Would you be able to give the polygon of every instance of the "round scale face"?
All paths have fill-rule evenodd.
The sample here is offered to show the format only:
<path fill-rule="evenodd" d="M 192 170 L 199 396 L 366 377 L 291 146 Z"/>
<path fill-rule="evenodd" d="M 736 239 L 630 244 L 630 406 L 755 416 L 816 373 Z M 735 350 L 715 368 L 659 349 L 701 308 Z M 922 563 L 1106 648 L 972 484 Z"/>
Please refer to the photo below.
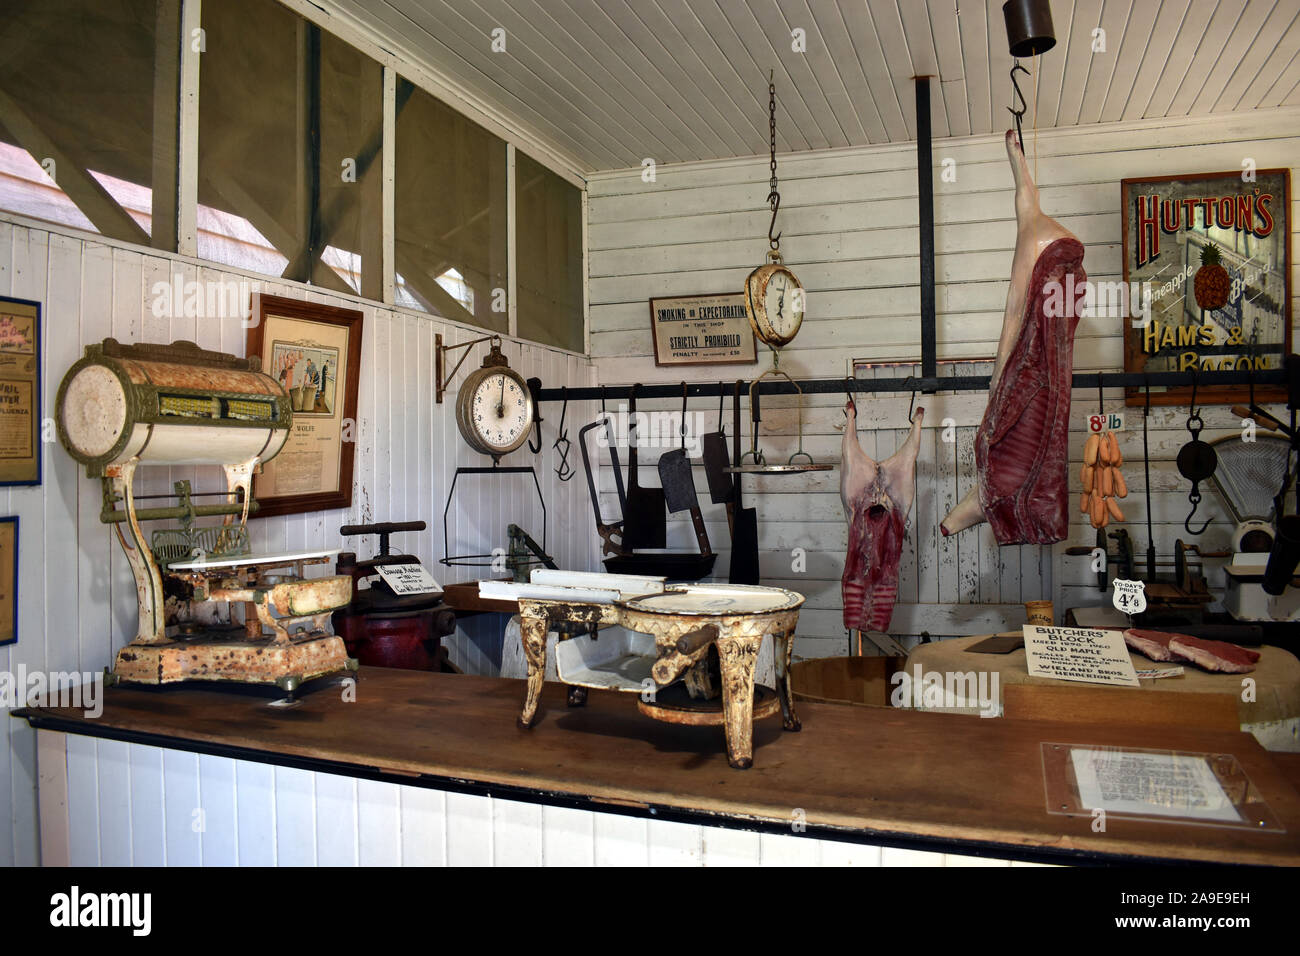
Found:
<path fill-rule="evenodd" d="M 775 270 L 768 282 L 765 295 L 766 317 L 776 335 L 783 339 L 791 339 L 798 330 L 803 316 L 803 291 L 791 273 L 782 269 Z"/>
<path fill-rule="evenodd" d="M 790 270 L 778 263 L 769 263 L 754 270 L 746 280 L 745 296 L 749 321 L 757 337 L 772 348 L 779 348 L 789 343 L 796 335 L 804 318 L 805 306 L 805 293 L 798 280 Z"/>
<path fill-rule="evenodd" d="M 515 377 L 504 372 L 496 372 L 485 377 L 473 391 L 469 412 L 471 426 L 478 437 L 489 448 L 503 452 L 511 451 L 522 442 L 531 424 L 531 411 L 528 393 Z"/>
<path fill-rule="evenodd" d="M 77 373 L 67 386 L 62 411 L 64 428 L 71 444 L 84 456 L 95 458 L 108 453 L 119 439 L 126 425 L 127 413 L 127 399 L 121 383 L 110 369 L 97 365 L 89 365 Z"/>

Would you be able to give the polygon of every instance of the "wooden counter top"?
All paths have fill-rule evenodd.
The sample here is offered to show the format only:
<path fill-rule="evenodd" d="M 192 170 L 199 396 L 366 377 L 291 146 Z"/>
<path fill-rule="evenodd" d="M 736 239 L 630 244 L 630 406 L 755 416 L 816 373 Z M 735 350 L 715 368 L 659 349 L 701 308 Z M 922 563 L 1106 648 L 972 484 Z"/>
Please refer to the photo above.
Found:
<path fill-rule="evenodd" d="M 1294 768 L 1276 760 L 1247 734 L 1029 721 L 799 702 L 802 733 L 783 733 L 779 717 L 757 723 L 754 768 L 740 772 L 727 766 L 721 729 L 673 726 L 641 716 L 629 696 L 593 691 L 586 708 L 566 708 L 563 685 L 546 684 L 538 727 L 522 731 L 514 722 L 524 695 L 524 681 L 362 667 L 352 702 L 344 702 L 339 686 L 318 687 L 293 708 L 272 708 L 268 695 L 191 687 L 106 689 L 102 716 L 88 720 L 76 709 L 33 707 L 14 712 L 37 727 L 425 786 L 666 819 L 789 833 L 797 810 L 804 812 L 806 836 L 1055 862 L 1194 861 L 1300 866 L 1300 793 L 1293 787 Z M 1039 746 L 1042 741 L 1232 753 L 1288 832 L 1276 833 L 1111 819 L 1106 833 L 1092 833 L 1090 818 L 1046 814 Z"/>

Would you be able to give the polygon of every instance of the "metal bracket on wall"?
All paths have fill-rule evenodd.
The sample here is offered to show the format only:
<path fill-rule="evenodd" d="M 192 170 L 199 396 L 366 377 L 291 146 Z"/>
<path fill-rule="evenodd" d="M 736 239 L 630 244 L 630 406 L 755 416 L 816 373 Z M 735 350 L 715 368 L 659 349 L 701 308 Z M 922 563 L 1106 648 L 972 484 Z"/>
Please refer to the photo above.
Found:
<path fill-rule="evenodd" d="M 436 375 L 436 403 L 442 404 L 448 383 L 455 375 L 470 353 L 466 352 L 448 373 L 445 368 L 445 354 L 459 349 L 467 349 L 472 346 L 487 341 L 492 341 L 491 350 L 485 364 L 507 365 L 501 353 L 501 337 L 497 335 L 484 336 L 467 342 L 444 347 L 442 334 L 435 334 Z M 500 362 L 491 361 L 494 355 L 501 358 Z"/>

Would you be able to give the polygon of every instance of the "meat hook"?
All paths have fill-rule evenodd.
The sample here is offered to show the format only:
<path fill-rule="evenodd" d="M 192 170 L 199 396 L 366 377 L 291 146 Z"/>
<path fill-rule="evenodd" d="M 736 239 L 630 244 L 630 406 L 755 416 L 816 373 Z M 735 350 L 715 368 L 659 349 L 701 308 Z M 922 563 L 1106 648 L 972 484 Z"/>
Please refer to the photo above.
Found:
<path fill-rule="evenodd" d="M 909 405 L 909 412 L 908 419 L 910 424 L 914 422 L 914 417 L 916 390 L 915 381 L 914 377 L 909 375 L 904 383 L 905 385 L 910 382 L 913 386 L 911 393 L 911 399 Z"/>
<path fill-rule="evenodd" d="M 1191 511 L 1185 520 L 1184 527 L 1191 535 L 1198 535 L 1203 534 L 1213 520 L 1212 516 L 1206 519 L 1203 525 L 1198 529 L 1194 529 L 1190 523 L 1196 512 L 1201 500 L 1201 496 L 1198 491 L 1194 488 L 1189 497 L 1192 507 Z"/>
<path fill-rule="evenodd" d="M 567 436 L 567 431 L 565 423 L 567 412 L 567 384 L 562 389 L 562 405 L 561 418 L 557 432 L 557 437 L 552 447 L 559 454 L 559 461 L 555 469 L 556 476 L 563 482 L 570 480 L 576 472 L 568 461 L 568 455 L 571 447 L 571 443 Z"/>
<path fill-rule="evenodd" d="M 540 405 L 536 399 L 536 395 L 541 386 L 541 379 L 533 378 L 527 381 L 529 389 L 533 396 L 533 420 L 531 430 L 536 434 L 536 444 L 530 434 L 528 441 L 529 450 L 535 455 L 539 454 L 542 449 L 542 433 L 541 426 L 544 421 L 540 415 Z"/>
<path fill-rule="evenodd" d="M 1009 74 L 1012 82 L 1015 95 L 1021 105 L 1019 110 L 1012 107 L 1007 108 L 1015 118 L 1018 143 L 1023 154 L 1024 148 L 1022 132 L 1022 118 L 1027 111 L 1028 105 L 1018 84 L 1016 75 L 1017 71 L 1023 72 L 1029 75 L 1029 71 L 1021 65 L 1017 58 Z"/>

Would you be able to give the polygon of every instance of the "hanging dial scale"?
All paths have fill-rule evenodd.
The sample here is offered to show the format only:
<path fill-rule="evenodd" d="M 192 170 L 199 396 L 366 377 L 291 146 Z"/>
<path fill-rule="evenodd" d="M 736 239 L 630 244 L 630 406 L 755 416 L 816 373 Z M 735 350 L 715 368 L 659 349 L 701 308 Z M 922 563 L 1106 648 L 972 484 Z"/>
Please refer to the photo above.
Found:
<path fill-rule="evenodd" d="M 803 412 L 803 393 L 797 382 L 779 367 L 779 349 L 792 341 L 802 325 L 805 308 L 805 292 L 797 277 L 783 264 L 779 246 L 780 233 L 775 230 L 780 201 L 777 174 L 775 84 L 770 76 L 769 87 L 770 174 L 768 201 L 772 211 L 768 234 L 769 248 L 765 263 L 751 272 L 745 281 L 745 301 L 748 318 L 755 335 L 772 349 L 773 366 L 757 377 L 750 385 L 751 448 L 736 464 L 723 470 L 728 473 L 780 474 L 830 470 L 831 464 L 817 464 L 803 448 L 802 420 Z M 785 463 L 768 463 L 758 445 L 759 405 L 759 384 L 767 377 L 783 377 L 794 389 L 798 397 L 798 448 Z"/>
<path fill-rule="evenodd" d="M 479 368 L 469 374 L 459 391 L 456 407 L 456 421 L 462 435 L 471 448 L 493 458 L 494 462 L 521 446 L 528 438 L 533 420 L 533 400 L 531 392 L 522 376 L 511 368 L 501 350 L 501 339 L 493 335 L 489 352 Z"/>
<path fill-rule="evenodd" d="M 770 175 L 768 201 L 772 213 L 768 231 L 769 248 L 765 262 L 750 273 L 745 282 L 744 293 L 748 318 L 755 335 L 771 348 L 775 365 L 778 349 L 791 342 L 799 330 L 804 316 L 805 296 L 803 287 L 792 271 L 783 264 L 779 246 L 780 233 L 774 233 L 780 201 L 777 174 L 775 126 L 775 85 L 770 79 L 769 86 Z"/>

